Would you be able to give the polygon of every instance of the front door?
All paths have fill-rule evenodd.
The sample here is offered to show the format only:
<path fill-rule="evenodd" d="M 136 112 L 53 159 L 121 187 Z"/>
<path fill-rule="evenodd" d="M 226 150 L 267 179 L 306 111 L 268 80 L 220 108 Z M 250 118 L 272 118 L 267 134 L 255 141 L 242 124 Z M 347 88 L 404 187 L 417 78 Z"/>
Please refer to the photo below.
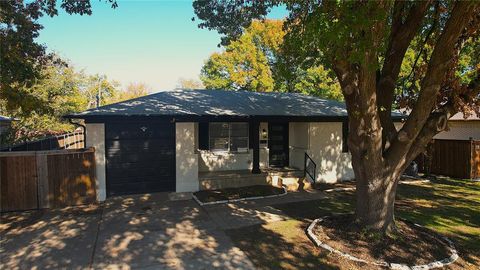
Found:
<path fill-rule="evenodd" d="M 269 161 L 270 167 L 284 167 L 288 166 L 289 162 L 288 135 L 288 130 L 289 126 L 288 123 L 269 123 Z"/>

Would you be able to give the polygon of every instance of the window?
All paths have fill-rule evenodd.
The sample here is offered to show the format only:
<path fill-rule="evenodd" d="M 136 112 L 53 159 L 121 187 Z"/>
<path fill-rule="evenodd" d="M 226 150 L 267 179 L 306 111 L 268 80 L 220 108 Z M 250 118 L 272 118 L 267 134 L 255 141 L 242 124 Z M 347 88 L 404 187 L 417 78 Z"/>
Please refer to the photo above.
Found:
<path fill-rule="evenodd" d="M 230 151 L 239 152 L 247 152 L 248 150 L 249 145 L 248 144 L 249 140 L 248 133 L 248 123 L 231 123 L 230 126 Z"/>
<path fill-rule="evenodd" d="M 229 124 L 227 123 L 210 123 L 209 128 L 210 141 L 209 139 L 210 150 L 217 151 L 228 151 L 229 149 Z"/>
<path fill-rule="evenodd" d="M 211 151 L 219 151 L 242 152 L 247 152 L 249 139 L 248 134 L 248 123 L 240 122 L 236 122 L 228 123 L 224 122 L 218 123 L 209 123 L 209 147 Z"/>

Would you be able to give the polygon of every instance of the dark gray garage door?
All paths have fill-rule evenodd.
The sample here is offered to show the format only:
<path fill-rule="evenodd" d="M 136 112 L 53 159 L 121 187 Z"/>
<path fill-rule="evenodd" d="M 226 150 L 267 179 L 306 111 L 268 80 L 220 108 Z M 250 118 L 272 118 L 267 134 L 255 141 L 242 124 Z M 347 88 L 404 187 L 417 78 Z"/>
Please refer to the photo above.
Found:
<path fill-rule="evenodd" d="M 107 163 L 106 170 L 107 178 L 107 192 L 108 196 L 127 194 L 134 194 L 167 191 L 175 191 L 175 125 L 172 123 L 146 121 L 142 122 L 123 122 L 105 123 L 105 130 L 106 155 Z"/>

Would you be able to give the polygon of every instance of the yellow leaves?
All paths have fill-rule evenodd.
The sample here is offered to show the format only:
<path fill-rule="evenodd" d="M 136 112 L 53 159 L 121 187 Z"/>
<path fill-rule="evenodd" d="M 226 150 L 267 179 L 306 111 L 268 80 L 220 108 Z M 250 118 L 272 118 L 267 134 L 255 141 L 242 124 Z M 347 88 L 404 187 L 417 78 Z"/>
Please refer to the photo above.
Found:
<path fill-rule="evenodd" d="M 283 21 L 267 20 L 265 21 L 253 21 L 238 40 L 233 41 L 226 47 L 224 52 L 212 54 L 202 69 L 201 79 L 206 88 L 220 88 L 236 90 L 269 91 L 273 91 L 274 85 L 274 81 L 269 59 L 277 54 L 285 34 L 282 29 Z"/>

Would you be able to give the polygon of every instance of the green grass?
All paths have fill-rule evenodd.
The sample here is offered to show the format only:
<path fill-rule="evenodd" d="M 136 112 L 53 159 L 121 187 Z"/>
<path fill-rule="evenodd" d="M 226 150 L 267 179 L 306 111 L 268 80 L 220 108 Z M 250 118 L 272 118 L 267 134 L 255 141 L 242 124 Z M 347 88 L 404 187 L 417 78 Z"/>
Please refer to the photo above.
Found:
<path fill-rule="evenodd" d="M 289 220 L 226 231 L 238 247 L 244 251 L 259 269 L 352 269 L 361 268 L 356 264 L 337 258 L 315 248 L 305 235 L 305 229 L 311 220 L 318 217 L 335 213 L 353 212 L 355 205 L 354 192 L 340 192 L 331 194 L 329 199 L 284 204 L 271 206 L 280 210 L 288 216 Z M 475 269 L 480 263 L 480 183 L 467 180 L 458 180 L 447 178 L 439 178 L 429 183 L 399 185 L 396 204 L 396 216 L 418 223 L 449 237 L 459 249 L 461 258 L 452 268 L 457 269 Z"/>
<path fill-rule="evenodd" d="M 397 196 L 397 215 L 425 226 L 447 236 L 456 242 L 460 249 L 464 251 L 465 255 L 471 254 L 478 257 L 480 256 L 480 183 L 467 180 L 458 180 L 446 178 L 439 178 L 431 184 L 415 185 L 402 185 Z"/>

